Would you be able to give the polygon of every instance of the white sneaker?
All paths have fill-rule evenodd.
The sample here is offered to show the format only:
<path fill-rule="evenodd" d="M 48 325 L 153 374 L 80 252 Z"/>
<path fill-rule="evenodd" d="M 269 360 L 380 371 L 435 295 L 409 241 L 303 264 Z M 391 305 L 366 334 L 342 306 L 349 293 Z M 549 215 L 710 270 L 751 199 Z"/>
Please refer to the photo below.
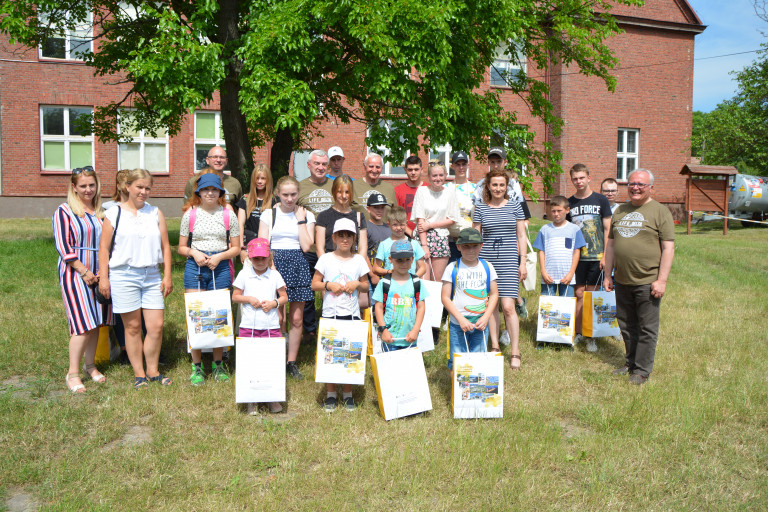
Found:
<path fill-rule="evenodd" d="M 595 353 L 598 351 L 598 347 L 595 340 L 594 339 L 590 337 L 591 338 L 586 338 L 586 350 L 591 353 Z"/>
<path fill-rule="evenodd" d="M 581 334 L 579 333 L 575 333 L 573 341 L 574 345 L 576 345 L 585 341 L 586 338 Z"/>
<path fill-rule="evenodd" d="M 248 403 L 247 406 L 247 414 L 253 416 L 258 416 L 258 404 L 256 403 Z"/>
<path fill-rule="evenodd" d="M 502 345 L 507 346 L 510 344 L 510 338 L 507 330 L 505 329 L 500 337 L 499 341 Z"/>

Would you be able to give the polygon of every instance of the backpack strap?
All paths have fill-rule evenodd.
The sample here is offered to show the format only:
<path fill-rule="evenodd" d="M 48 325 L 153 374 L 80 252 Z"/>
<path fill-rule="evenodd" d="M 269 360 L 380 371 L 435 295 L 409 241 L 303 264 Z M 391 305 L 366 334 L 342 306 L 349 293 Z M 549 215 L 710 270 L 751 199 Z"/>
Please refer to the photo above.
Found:
<path fill-rule="evenodd" d="M 116 220 L 114 228 L 110 245 L 109 253 L 110 259 L 111 257 L 115 243 L 115 239 L 117 228 L 119 224 L 121 213 L 121 207 L 117 204 L 118 209 L 118 213 L 116 217 Z"/>
<path fill-rule="evenodd" d="M 458 273 L 459 266 L 461 262 L 461 258 L 458 258 L 453 269 L 452 274 L 451 285 L 450 300 L 453 301 Z"/>
<path fill-rule="evenodd" d="M 187 244 L 190 248 L 192 244 L 192 237 L 194 226 L 196 219 L 197 207 L 193 207 L 190 212 L 189 223 L 189 232 Z"/>
<path fill-rule="evenodd" d="M 490 269 L 488 264 L 484 259 L 480 258 L 478 258 L 482 265 L 485 271 L 486 275 L 486 291 L 488 296 L 490 294 L 491 282 L 491 278 Z"/>
<path fill-rule="evenodd" d="M 230 227 L 230 212 L 228 208 L 224 208 L 223 213 L 223 220 L 224 222 L 225 230 L 228 234 Z"/>
<path fill-rule="evenodd" d="M 382 302 L 386 309 L 387 298 L 389 293 L 391 282 L 392 276 L 391 272 L 381 277 L 380 281 L 382 284 L 383 299 Z"/>
<path fill-rule="evenodd" d="M 421 279 L 417 276 L 413 274 L 410 274 L 412 279 L 414 291 L 414 294 L 417 306 L 420 299 L 420 295 Z"/>

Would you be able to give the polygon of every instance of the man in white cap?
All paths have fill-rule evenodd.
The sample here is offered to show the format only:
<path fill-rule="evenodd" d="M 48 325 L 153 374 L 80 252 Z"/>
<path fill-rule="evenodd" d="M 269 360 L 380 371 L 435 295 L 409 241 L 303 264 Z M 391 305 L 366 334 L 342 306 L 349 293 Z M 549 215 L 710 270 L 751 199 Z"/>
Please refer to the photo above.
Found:
<path fill-rule="evenodd" d="M 333 146 L 328 150 L 329 164 L 329 171 L 326 175 L 330 180 L 334 180 L 343 174 L 343 165 L 345 158 L 342 148 L 338 146 Z"/>

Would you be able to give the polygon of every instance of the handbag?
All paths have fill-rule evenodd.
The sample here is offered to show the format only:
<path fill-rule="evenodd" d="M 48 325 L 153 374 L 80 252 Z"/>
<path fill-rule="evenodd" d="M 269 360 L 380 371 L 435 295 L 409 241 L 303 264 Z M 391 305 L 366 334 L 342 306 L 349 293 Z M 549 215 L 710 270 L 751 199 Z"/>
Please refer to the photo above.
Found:
<path fill-rule="evenodd" d="M 525 261 L 527 273 L 526 277 L 522 282 L 524 290 L 530 291 L 534 291 L 536 287 L 537 275 L 536 276 L 537 261 L 537 257 L 532 247 L 527 226 L 526 228 L 526 239 L 528 251 L 527 252 Z"/>
<path fill-rule="evenodd" d="M 89 286 L 93 289 L 95 298 L 97 302 L 103 305 L 107 305 L 112 304 L 111 296 L 108 298 L 103 295 L 100 291 L 98 287 L 98 280 L 97 282 Z M 113 232 L 109 250 L 109 257 L 111 257 L 115 243 L 115 237 L 117 229 L 119 224 L 121 213 L 121 208 L 118 204 L 118 213 L 116 219 L 115 226 Z"/>

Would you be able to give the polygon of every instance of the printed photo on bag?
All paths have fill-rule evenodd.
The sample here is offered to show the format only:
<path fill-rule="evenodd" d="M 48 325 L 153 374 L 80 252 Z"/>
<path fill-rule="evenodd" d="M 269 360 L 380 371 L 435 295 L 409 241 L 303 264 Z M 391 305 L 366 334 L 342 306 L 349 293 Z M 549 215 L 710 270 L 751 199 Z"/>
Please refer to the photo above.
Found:
<path fill-rule="evenodd" d="M 368 334 L 369 322 L 350 320 L 321 319 L 319 324 L 316 360 L 316 382 L 344 384 L 364 384 L 365 360 L 363 356 Z"/>
<path fill-rule="evenodd" d="M 574 330 L 575 324 L 575 311 L 576 299 L 571 297 L 545 296 L 541 296 L 539 303 L 537 331 L 536 340 L 542 342 L 566 344 L 573 345 Z"/>

